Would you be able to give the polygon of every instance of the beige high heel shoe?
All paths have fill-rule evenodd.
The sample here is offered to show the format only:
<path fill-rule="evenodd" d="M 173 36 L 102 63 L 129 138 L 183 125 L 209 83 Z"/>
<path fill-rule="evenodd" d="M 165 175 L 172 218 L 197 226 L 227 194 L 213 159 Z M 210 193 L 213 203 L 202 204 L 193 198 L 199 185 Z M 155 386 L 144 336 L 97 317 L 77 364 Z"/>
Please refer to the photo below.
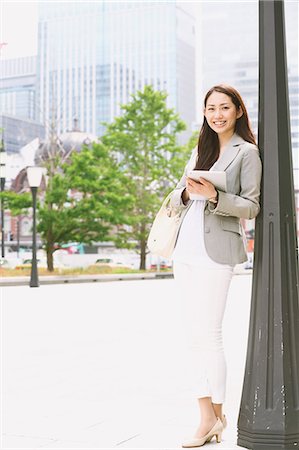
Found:
<path fill-rule="evenodd" d="M 203 446 L 206 442 L 210 442 L 215 435 L 217 443 L 221 443 L 221 436 L 223 429 L 223 425 L 220 419 L 218 418 L 217 417 L 217 421 L 210 431 L 204 436 L 200 438 L 194 438 L 190 440 L 183 443 L 182 446 L 184 448 L 190 448 Z"/>
<path fill-rule="evenodd" d="M 227 426 L 227 420 L 225 415 L 223 413 L 222 418 L 223 419 L 218 418 L 221 420 L 223 427 L 224 430 Z M 212 438 L 211 436 L 207 441 L 208 442 L 210 442 Z"/>

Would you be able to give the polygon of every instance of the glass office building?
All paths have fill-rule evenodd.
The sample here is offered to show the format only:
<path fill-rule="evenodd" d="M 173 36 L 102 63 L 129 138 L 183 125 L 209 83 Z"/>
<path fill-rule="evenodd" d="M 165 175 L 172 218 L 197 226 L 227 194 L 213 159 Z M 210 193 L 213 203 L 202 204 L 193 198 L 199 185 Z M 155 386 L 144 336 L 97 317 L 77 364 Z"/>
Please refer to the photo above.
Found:
<path fill-rule="evenodd" d="M 109 122 L 121 113 L 120 105 L 130 102 L 131 94 L 149 84 L 158 90 L 166 90 L 169 95 L 167 102 L 169 107 L 173 107 L 187 124 L 188 130 L 185 134 L 185 141 L 190 134 L 191 125 L 195 118 L 195 18 L 193 14 L 194 5 L 175 2 L 101 2 L 72 3 L 71 7 L 66 3 L 40 3 L 39 11 L 38 58 L 37 74 L 38 80 L 38 97 L 41 114 L 40 120 L 46 123 L 56 119 L 58 133 L 71 128 L 74 116 L 78 118 L 80 129 L 100 136 L 104 130 L 103 121 Z"/>
<path fill-rule="evenodd" d="M 0 61 L 0 114 L 5 114 L 25 119 L 34 120 L 36 119 L 36 56 L 31 56 L 29 57 L 25 57 Z"/>
<path fill-rule="evenodd" d="M 45 131 L 44 126 L 37 122 L 32 120 L 27 119 L 23 119 L 19 117 L 2 114 L 0 117 L 0 126 L 3 130 L 4 144 L 5 150 L 9 153 L 7 154 L 17 153 L 26 145 L 36 138 L 43 139 L 45 135 Z"/>
<path fill-rule="evenodd" d="M 30 56 L 4 60 L 0 61 L 0 127 L 3 131 L 4 144 L 6 151 L 10 154 L 19 152 L 22 147 L 26 145 L 35 138 L 43 138 L 45 133 L 44 126 L 36 121 L 37 112 L 36 95 L 36 56 Z"/>

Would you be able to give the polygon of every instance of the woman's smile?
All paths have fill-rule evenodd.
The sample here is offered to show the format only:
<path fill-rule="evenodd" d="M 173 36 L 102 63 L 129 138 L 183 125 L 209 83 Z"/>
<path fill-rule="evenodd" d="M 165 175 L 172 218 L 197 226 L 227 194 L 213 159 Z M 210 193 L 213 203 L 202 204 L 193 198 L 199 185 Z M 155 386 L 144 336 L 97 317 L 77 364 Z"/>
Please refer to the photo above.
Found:
<path fill-rule="evenodd" d="M 220 127 L 224 126 L 226 122 L 227 121 L 221 121 L 223 122 L 218 121 L 217 122 L 213 122 L 215 126 Z"/>

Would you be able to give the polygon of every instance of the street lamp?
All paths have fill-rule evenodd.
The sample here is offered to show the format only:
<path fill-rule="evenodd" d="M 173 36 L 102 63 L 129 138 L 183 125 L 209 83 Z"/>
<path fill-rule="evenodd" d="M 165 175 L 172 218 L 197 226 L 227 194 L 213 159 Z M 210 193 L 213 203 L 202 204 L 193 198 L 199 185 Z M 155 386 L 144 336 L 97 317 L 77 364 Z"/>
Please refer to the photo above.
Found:
<path fill-rule="evenodd" d="M 39 287 L 38 274 L 37 266 L 36 249 L 36 204 L 37 190 L 40 185 L 43 173 L 44 173 L 44 169 L 40 167 L 32 166 L 34 167 L 27 167 L 27 177 L 30 188 L 31 188 L 33 204 L 33 226 L 32 249 L 32 255 L 31 272 L 30 287 Z"/>
<path fill-rule="evenodd" d="M 2 138 L 0 152 L 0 184 L 1 192 L 5 191 L 4 190 L 5 183 L 6 177 L 6 168 L 7 154 L 4 147 L 4 141 L 2 136 Z M 4 203 L 2 198 L 1 200 L 1 257 L 4 258 L 5 256 L 5 250 L 4 231 Z"/>
<path fill-rule="evenodd" d="M 253 450 L 282 450 L 299 448 L 299 283 L 295 203 L 291 145 L 290 120 L 284 16 L 284 5 L 283 1 L 267 0 L 259 0 L 259 133 L 258 142 L 263 162 L 263 176 L 261 202 L 261 211 L 257 217 L 255 231 L 255 249 L 251 308 L 247 356 L 238 424 L 238 445 Z"/>

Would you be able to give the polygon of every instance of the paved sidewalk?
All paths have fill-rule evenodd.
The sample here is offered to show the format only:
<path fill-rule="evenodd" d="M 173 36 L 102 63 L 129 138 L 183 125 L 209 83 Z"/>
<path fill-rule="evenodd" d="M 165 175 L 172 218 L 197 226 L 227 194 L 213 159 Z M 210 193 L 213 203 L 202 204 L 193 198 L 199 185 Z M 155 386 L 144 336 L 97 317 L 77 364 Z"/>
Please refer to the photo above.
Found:
<path fill-rule="evenodd" d="M 175 285 L 172 279 L 151 281 L 147 280 L 66 285 L 55 284 L 36 288 L 22 287 L 2 287 L 2 378 L 1 382 L 2 416 L 2 449 L 110 449 L 114 448 L 139 449 L 179 449 L 184 438 L 191 436 L 197 426 L 198 416 L 197 402 L 191 396 L 188 380 L 189 372 L 180 320 L 179 307 L 175 294 Z M 249 312 L 251 276 L 233 276 L 224 325 L 224 337 L 228 368 L 227 402 L 224 409 L 228 419 L 228 427 L 220 444 L 210 443 L 205 448 L 224 450 L 242 449 L 236 446 L 236 426 L 244 369 Z"/>

